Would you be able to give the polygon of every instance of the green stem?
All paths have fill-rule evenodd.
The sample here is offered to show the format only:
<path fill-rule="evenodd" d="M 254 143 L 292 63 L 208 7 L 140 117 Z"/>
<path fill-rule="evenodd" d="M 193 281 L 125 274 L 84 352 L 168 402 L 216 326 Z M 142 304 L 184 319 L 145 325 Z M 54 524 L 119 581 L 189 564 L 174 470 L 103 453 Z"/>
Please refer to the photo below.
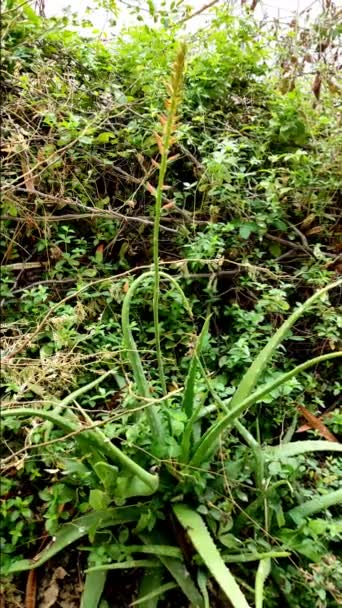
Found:
<path fill-rule="evenodd" d="M 230 410 L 230 412 L 217 422 L 212 425 L 204 435 L 198 446 L 192 459 L 189 465 L 197 467 L 202 465 L 208 457 L 216 448 L 218 439 L 221 433 L 234 423 L 237 418 L 264 396 L 308 368 L 328 360 L 342 356 L 342 351 L 330 353 L 316 357 L 298 366 L 289 372 L 285 373 L 274 381 L 263 386 Z"/>
<path fill-rule="evenodd" d="M 83 438 L 87 439 L 89 443 L 105 454 L 113 461 L 118 462 L 134 474 L 151 489 L 153 494 L 159 486 L 159 479 L 157 475 L 153 475 L 141 467 L 126 455 L 118 448 L 97 428 L 88 431 L 86 430 L 82 431 L 82 427 L 69 421 L 64 418 L 53 413 L 31 408 L 14 408 L 7 410 L 1 410 L 1 417 L 16 416 L 34 416 L 48 420 L 69 433 L 80 431 Z"/>

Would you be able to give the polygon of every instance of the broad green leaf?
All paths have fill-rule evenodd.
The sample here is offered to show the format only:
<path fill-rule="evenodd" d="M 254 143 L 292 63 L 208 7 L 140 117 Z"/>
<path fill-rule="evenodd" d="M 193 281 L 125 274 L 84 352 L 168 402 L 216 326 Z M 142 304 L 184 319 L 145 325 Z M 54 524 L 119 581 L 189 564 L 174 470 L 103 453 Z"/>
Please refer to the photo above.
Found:
<path fill-rule="evenodd" d="M 90 491 L 89 499 L 89 503 L 90 507 L 96 511 L 104 510 L 105 509 L 109 506 L 110 502 L 110 498 L 106 493 L 101 490 L 98 489 L 94 489 Z"/>
<path fill-rule="evenodd" d="M 6 574 L 10 574 L 37 568 L 44 564 L 44 563 L 79 539 L 86 535 L 95 528 L 100 529 L 107 527 L 139 520 L 140 509 L 137 507 L 120 507 L 118 508 L 112 508 L 101 511 L 92 512 L 60 527 L 55 534 L 54 539 L 47 548 L 34 558 L 30 559 L 19 560 L 10 566 Z"/>
<path fill-rule="evenodd" d="M 234 608 L 249 608 L 249 605 L 245 597 L 232 574 L 226 566 L 217 548 L 212 539 L 202 518 L 197 512 L 182 504 L 177 504 L 172 508 L 177 518 L 186 531 L 189 537 L 200 556 L 210 572 L 223 591 Z"/>
<path fill-rule="evenodd" d="M 116 138 L 115 137 L 114 133 L 110 132 L 101 132 L 94 140 L 95 143 L 107 144 L 112 138 Z"/>
<path fill-rule="evenodd" d="M 119 470 L 118 468 L 105 462 L 96 462 L 93 467 L 95 472 L 101 481 L 107 493 L 112 496 L 115 489 L 116 483 L 117 478 Z"/>

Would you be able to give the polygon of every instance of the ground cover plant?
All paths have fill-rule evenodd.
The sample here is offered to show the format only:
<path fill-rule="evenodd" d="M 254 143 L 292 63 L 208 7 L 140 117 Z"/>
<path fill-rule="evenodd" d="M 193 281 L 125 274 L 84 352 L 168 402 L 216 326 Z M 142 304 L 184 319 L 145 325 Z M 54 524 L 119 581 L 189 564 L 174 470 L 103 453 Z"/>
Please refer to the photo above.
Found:
<path fill-rule="evenodd" d="M 249 7 L 238 17 L 223 3 L 213 3 L 210 24 L 187 35 L 183 30 L 192 15 L 183 2 L 156 9 L 152 2 L 132 10 L 141 21 L 104 42 L 90 26 L 79 34 L 75 18 L 47 19 L 30 5 L 8 0 L 3 13 L 2 52 L 3 89 L 2 186 L 2 412 L 3 452 L 1 486 L 2 592 L 6 605 L 107 607 L 116 606 L 270 607 L 336 606 L 341 598 L 338 551 L 341 529 L 340 451 L 341 251 L 339 242 L 340 148 L 337 9 L 331 2 L 316 19 L 283 26 L 258 22 Z"/>

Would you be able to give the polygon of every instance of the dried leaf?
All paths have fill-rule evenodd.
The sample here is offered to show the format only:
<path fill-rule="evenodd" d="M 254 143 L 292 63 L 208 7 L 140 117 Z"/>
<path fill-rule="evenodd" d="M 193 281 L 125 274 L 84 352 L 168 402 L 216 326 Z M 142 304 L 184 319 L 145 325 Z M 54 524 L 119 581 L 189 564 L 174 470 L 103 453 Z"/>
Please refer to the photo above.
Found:
<path fill-rule="evenodd" d="M 164 151 L 164 145 L 161 137 L 156 131 L 154 134 L 158 147 L 160 154 L 163 155 Z"/>
<path fill-rule="evenodd" d="M 172 162 L 178 159 L 179 157 L 180 159 L 180 154 L 176 154 L 174 155 L 169 157 L 167 160 L 168 163 Z"/>
<path fill-rule="evenodd" d="M 157 194 L 156 193 L 156 188 L 155 190 L 154 186 L 149 182 L 146 183 L 146 188 L 148 192 L 149 192 L 153 195 Z"/>
<path fill-rule="evenodd" d="M 307 237 L 308 236 L 321 233 L 323 231 L 323 227 L 319 226 L 318 226 L 313 227 L 313 228 L 306 232 Z"/>
<path fill-rule="evenodd" d="M 57 600 L 59 595 L 60 589 L 58 581 L 64 579 L 67 573 L 62 567 L 58 567 L 55 571 L 47 588 L 44 593 L 38 608 L 52 608 L 55 604 Z"/>
<path fill-rule="evenodd" d="M 301 229 L 305 229 L 311 226 L 316 217 L 316 214 L 314 213 L 310 213 L 301 223 Z"/>
<path fill-rule="evenodd" d="M 26 160 L 27 159 L 21 158 L 21 165 L 23 173 L 23 177 L 26 189 L 29 192 L 33 192 L 35 189 L 33 174 Z"/>
<path fill-rule="evenodd" d="M 320 72 L 316 72 L 318 73 L 316 74 L 312 85 L 312 91 L 318 101 L 320 98 L 321 86 L 322 82 Z"/>
<path fill-rule="evenodd" d="M 325 425 L 320 418 L 317 417 L 308 410 L 303 406 L 298 406 L 297 409 L 307 421 L 311 429 L 317 430 L 320 435 L 328 441 L 331 441 L 339 443 L 337 439 L 329 430 Z"/>

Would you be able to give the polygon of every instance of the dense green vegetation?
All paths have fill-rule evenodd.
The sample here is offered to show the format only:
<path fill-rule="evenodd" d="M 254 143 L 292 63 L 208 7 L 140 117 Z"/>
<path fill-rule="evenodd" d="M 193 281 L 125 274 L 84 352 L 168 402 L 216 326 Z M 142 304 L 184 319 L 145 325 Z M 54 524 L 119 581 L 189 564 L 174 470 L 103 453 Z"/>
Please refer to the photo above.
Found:
<path fill-rule="evenodd" d="M 149 608 L 172 606 L 255 608 L 331 608 L 342 600 L 338 543 L 341 539 L 340 395 L 341 381 L 341 246 L 340 242 L 341 162 L 340 92 L 338 77 L 338 11 L 330 1 L 319 17 L 284 25 L 257 22 L 249 8 L 234 16 L 223 3 L 213 3 L 212 18 L 204 28 L 185 34 L 184 25 L 192 17 L 184 2 L 165 4 L 159 12 L 149 0 L 137 14 L 137 24 L 105 40 L 86 23 L 80 35 L 75 18 L 46 19 L 20 0 L 6 0 L 2 17 L 2 229 L 1 233 L 2 385 L 1 557 L 5 605 L 34 607 L 35 583 L 49 575 L 56 589 L 56 568 L 63 566 L 73 580 L 81 581 L 74 606 L 108 608 L 133 605 Z"/>

